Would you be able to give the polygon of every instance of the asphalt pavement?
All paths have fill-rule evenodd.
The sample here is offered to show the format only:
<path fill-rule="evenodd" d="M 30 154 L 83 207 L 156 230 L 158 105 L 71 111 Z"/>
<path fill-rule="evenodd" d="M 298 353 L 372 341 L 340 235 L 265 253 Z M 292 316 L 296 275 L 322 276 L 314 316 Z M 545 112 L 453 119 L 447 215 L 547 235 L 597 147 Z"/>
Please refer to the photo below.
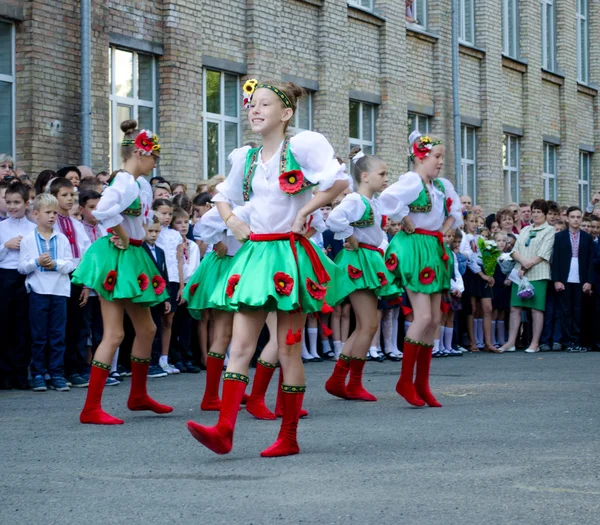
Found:
<path fill-rule="evenodd" d="M 331 397 L 322 388 L 334 364 L 307 363 L 308 390 L 305 405 L 311 416 L 301 421 L 299 431 L 300 455 L 284 458 L 259 458 L 259 452 L 274 442 L 280 423 L 255 420 L 244 411 L 240 413 L 232 453 L 218 457 L 194 441 L 184 426 L 189 418 L 209 425 L 216 421 L 216 413 L 200 413 L 199 404 L 205 381 L 205 373 L 149 380 L 149 392 L 158 400 L 176 407 L 172 415 L 160 416 L 127 412 L 128 382 L 105 390 L 104 408 L 127 423 L 114 427 L 82 425 L 77 420 L 87 391 L 72 389 L 69 393 L 0 391 L 0 525 L 219 524 L 387 524 L 426 525 L 600 525 L 600 354 L 519 353 L 499 355 L 480 354 L 434 360 L 432 368 L 432 390 L 444 406 L 438 409 L 409 407 L 394 391 L 400 363 L 366 363 L 365 386 L 380 399 L 375 403 L 348 402 Z M 273 409 L 276 383 L 274 379 L 266 400 Z"/>

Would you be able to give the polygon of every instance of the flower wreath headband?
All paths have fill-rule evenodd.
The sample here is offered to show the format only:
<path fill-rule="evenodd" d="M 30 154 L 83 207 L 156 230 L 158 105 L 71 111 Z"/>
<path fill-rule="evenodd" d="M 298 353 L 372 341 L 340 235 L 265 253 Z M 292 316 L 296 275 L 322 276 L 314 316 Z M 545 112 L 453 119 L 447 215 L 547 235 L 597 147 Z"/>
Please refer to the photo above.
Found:
<path fill-rule="evenodd" d="M 145 129 L 140 131 L 135 139 L 128 138 L 124 138 L 122 142 L 122 146 L 132 146 L 142 151 L 142 155 L 149 156 L 153 154 L 160 155 L 160 151 L 161 147 L 158 142 L 158 136 L 151 131 Z"/>
<path fill-rule="evenodd" d="M 410 157 L 413 162 L 417 158 L 422 160 L 430 155 L 430 153 L 434 146 L 443 144 L 441 140 L 432 141 L 432 139 L 428 136 L 423 136 L 416 130 L 411 133 L 409 138 L 409 142 L 411 145 Z"/>
<path fill-rule="evenodd" d="M 291 102 L 285 93 L 278 88 L 268 83 L 261 83 L 260 85 L 256 79 L 250 79 L 245 82 L 243 86 L 243 102 L 244 108 L 248 109 L 249 108 L 254 93 L 257 89 L 264 88 L 271 90 L 278 96 L 286 108 L 294 109 Z"/>

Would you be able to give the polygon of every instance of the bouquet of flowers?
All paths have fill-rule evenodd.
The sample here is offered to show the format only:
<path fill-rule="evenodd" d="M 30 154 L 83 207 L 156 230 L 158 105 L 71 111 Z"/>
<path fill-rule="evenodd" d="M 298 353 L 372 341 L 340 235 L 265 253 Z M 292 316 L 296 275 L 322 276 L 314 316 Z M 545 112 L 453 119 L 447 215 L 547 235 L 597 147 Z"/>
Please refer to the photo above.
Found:
<path fill-rule="evenodd" d="M 485 240 L 482 236 L 478 240 L 478 247 L 481 257 L 483 265 L 483 271 L 485 275 L 493 277 L 497 264 L 497 260 L 502 252 L 498 247 L 496 242 L 492 240 Z"/>
<path fill-rule="evenodd" d="M 525 277 L 522 277 L 521 281 L 519 285 L 517 294 L 519 298 L 528 299 L 535 295 L 535 291 L 529 280 Z"/>

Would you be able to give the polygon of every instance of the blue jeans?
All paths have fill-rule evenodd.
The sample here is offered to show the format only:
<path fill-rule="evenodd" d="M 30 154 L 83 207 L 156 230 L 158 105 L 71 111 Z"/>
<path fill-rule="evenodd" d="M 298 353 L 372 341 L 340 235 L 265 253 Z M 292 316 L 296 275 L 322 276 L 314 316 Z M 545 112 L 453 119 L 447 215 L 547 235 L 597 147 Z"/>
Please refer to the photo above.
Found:
<path fill-rule="evenodd" d="M 30 319 L 32 342 L 32 376 L 43 375 L 47 372 L 52 376 L 64 376 L 64 356 L 66 348 L 65 341 L 67 309 L 67 298 L 62 296 L 44 295 L 30 292 Z M 45 351 L 46 345 L 49 349 L 48 362 L 47 368 Z"/>

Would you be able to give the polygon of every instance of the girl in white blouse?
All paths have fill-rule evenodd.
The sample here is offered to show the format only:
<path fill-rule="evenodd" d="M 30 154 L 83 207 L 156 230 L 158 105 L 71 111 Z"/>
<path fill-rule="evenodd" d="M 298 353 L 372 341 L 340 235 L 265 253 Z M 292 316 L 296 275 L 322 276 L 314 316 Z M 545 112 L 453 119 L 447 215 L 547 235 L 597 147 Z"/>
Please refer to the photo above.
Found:
<path fill-rule="evenodd" d="M 357 289 L 349 296 L 356 316 L 356 328 L 347 341 L 336 364 L 332 375 L 326 383 L 325 388 L 330 394 L 345 399 L 367 401 L 377 401 L 376 397 L 368 392 L 362 385 L 362 376 L 368 350 L 372 340 L 378 329 L 377 297 L 395 298 L 402 294 L 402 289 L 394 283 L 395 279 L 390 270 L 393 266 L 393 261 L 385 261 L 383 245 L 387 244 L 387 237 L 382 228 L 382 215 L 379 208 L 379 203 L 375 195 L 386 187 L 388 182 L 387 165 L 377 156 L 365 155 L 358 149 L 351 153 L 354 180 L 358 191 L 348 195 L 329 214 L 327 224 L 336 239 L 345 239 L 345 247 L 336 257 L 335 262 L 353 280 Z M 349 371 L 350 375 L 348 385 L 344 384 Z"/>
<path fill-rule="evenodd" d="M 109 186 L 104 191 L 93 214 L 111 234 L 92 243 L 73 275 L 72 282 L 95 290 L 100 297 L 104 329 L 103 338 L 94 356 L 85 405 L 80 416 L 81 423 L 113 425 L 125 422 L 102 411 L 101 404 L 102 394 L 112 359 L 123 338 L 123 318 L 126 310 L 132 322 L 136 333 L 132 349 L 131 360 L 132 378 L 131 391 L 127 405 L 130 410 L 147 410 L 163 414 L 174 410 L 169 406 L 159 404 L 148 396 L 146 386 L 152 344 L 156 330 L 149 308 L 168 299 L 165 282 L 151 258 L 142 247 L 152 199 L 152 191 L 149 183 L 144 179 L 157 165 L 160 152 L 158 137 L 148 130 L 137 130 L 137 122 L 130 120 L 122 123 L 121 128 L 124 133 L 121 152 L 125 168 L 118 172 Z"/>
<path fill-rule="evenodd" d="M 226 301 L 235 312 L 229 364 L 224 376 L 222 402 L 218 424 L 209 428 L 188 421 L 188 429 L 198 441 L 216 453 L 223 454 L 230 452 L 237 414 L 248 380 L 248 367 L 268 312 L 277 310 L 279 358 L 284 374 L 282 427 L 278 438 L 272 446 L 262 452 L 261 456 L 279 456 L 299 453 L 296 431 L 305 389 L 304 371 L 301 358 L 301 335 L 307 313 L 321 311 L 327 303 L 336 304 L 353 290 L 352 282 L 305 237 L 309 215 L 334 198 L 349 185 L 342 167 L 335 158 L 332 147 L 322 135 L 312 132 L 304 132 L 287 139 L 285 133 L 295 111 L 297 98 L 302 94 L 301 88 L 292 84 L 262 83 L 252 80 L 243 85 L 252 131 L 262 136 L 262 146 L 254 149 L 242 148 L 232 154 L 232 168 L 226 181 L 217 187 L 219 193 L 214 197 L 220 214 L 237 239 L 245 243 L 234 259 L 227 278 Z M 231 207 L 249 201 L 253 205 L 249 223 L 239 219 Z M 317 185 L 321 191 L 313 199 L 310 189 Z"/>
<path fill-rule="evenodd" d="M 445 149 L 441 142 L 422 136 L 416 131 L 410 135 L 411 155 L 415 169 L 400 177 L 398 181 L 383 191 L 379 199 L 381 211 L 393 220 L 404 220 L 404 230 L 394 236 L 387 251 L 387 259 L 397 261 L 394 273 L 406 288 L 414 313 L 414 320 L 406 334 L 401 375 L 396 387 L 398 393 L 414 406 L 441 406 L 429 390 L 429 373 L 433 344 L 433 337 L 441 322 L 441 293 L 450 289 L 449 255 L 443 239 L 444 234 L 453 226 L 460 226 L 462 221 L 460 200 L 452 184 L 447 179 L 439 178 L 445 155 Z M 416 364 L 416 380 L 412 380 Z"/>

